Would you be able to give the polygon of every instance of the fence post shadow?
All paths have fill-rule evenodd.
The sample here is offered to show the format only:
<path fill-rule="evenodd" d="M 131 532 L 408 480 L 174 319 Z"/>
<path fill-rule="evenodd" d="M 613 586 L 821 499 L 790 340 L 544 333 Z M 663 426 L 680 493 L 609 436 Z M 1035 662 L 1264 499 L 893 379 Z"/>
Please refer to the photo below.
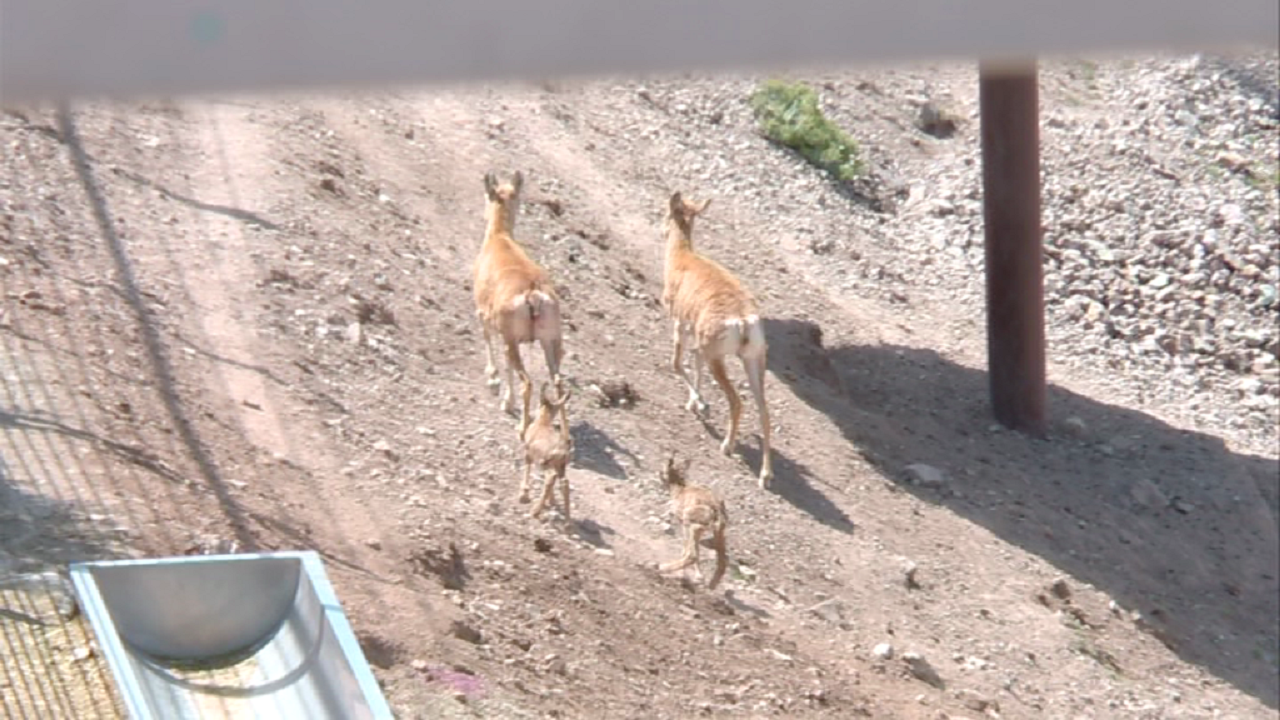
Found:
<path fill-rule="evenodd" d="M 1204 668 L 1274 708 L 1279 704 L 1274 648 L 1280 645 L 1280 552 L 1275 519 L 1280 510 L 1280 461 L 1231 451 L 1219 437 L 1173 427 L 1156 417 L 1050 386 L 1051 430 L 1047 441 L 996 428 L 987 403 L 987 373 L 957 364 L 930 349 L 894 345 L 824 347 L 820 327 L 804 319 L 767 320 L 772 370 L 799 398 L 832 419 L 845 438 L 876 464 L 889 481 L 926 502 L 940 505 L 1112 596 L 1122 607 L 1138 611 L 1155 625 L 1152 631 L 1183 659 Z M 943 469 L 950 480 L 941 488 L 923 487 L 908 480 L 904 467 L 919 462 Z"/>

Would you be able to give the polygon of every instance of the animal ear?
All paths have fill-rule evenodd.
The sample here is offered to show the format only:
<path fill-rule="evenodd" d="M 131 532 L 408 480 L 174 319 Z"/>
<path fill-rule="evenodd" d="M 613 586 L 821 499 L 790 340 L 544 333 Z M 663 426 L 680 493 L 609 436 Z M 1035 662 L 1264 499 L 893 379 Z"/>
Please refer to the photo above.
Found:
<path fill-rule="evenodd" d="M 711 202 L 711 198 L 707 198 L 696 205 L 695 212 L 696 214 L 700 214 L 705 211 Z"/>
<path fill-rule="evenodd" d="M 491 199 L 494 199 L 495 195 L 496 178 L 492 172 L 486 172 L 484 176 L 484 185 L 486 196 Z"/>
<path fill-rule="evenodd" d="M 514 175 L 512 181 L 513 190 L 518 194 L 522 187 L 524 178 L 521 171 L 517 170 Z"/>
<path fill-rule="evenodd" d="M 687 457 L 682 464 L 681 472 L 682 476 L 687 477 L 691 465 L 692 457 Z"/>
<path fill-rule="evenodd" d="M 679 215 L 683 213 L 684 207 L 684 203 L 683 198 L 680 192 L 676 191 L 670 196 L 669 205 L 670 212 L 674 215 Z"/>
<path fill-rule="evenodd" d="M 539 393 L 541 401 L 545 404 L 554 404 L 548 399 L 547 394 L 548 383 L 544 381 L 540 384 Z"/>

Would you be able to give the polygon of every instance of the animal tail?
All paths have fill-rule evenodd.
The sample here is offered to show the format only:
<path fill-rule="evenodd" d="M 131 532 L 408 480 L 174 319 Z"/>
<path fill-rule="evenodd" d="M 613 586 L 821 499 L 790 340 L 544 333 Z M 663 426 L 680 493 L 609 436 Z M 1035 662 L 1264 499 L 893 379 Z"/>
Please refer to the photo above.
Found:
<path fill-rule="evenodd" d="M 756 313 L 740 318 L 729 319 L 725 323 L 726 340 L 728 346 L 738 348 L 738 353 L 763 353 L 767 347 L 762 320 Z"/>
<path fill-rule="evenodd" d="M 743 344 L 754 349 L 763 349 L 766 345 L 762 319 L 757 314 L 752 314 L 744 317 L 745 335 Z"/>
<path fill-rule="evenodd" d="M 515 302 L 515 306 L 524 305 L 527 309 L 531 318 L 534 322 L 546 315 L 556 312 L 558 308 L 558 303 L 554 291 L 538 282 L 521 294 Z"/>

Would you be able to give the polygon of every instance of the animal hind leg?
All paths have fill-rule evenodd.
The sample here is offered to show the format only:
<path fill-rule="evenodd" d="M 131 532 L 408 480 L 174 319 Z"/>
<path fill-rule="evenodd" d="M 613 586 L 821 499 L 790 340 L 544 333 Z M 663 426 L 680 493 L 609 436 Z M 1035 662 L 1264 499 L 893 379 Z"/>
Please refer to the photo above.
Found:
<path fill-rule="evenodd" d="M 701 391 L 705 364 L 702 353 L 696 348 L 692 348 L 691 353 L 694 370 L 694 381 L 689 398 L 685 408 L 702 416 L 706 413 L 709 407 L 701 395 Z"/>
<path fill-rule="evenodd" d="M 716 566 L 712 577 L 708 585 L 708 590 L 714 590 L 725 574 L 727 567 L 727 552 L 726 539 L 725 535 L 726 531 L 724 524 L 720 524 L 713 531 L 712 543 L 716 554 Z"/>
<path fill-rule="evenodd" d="M 560 366 L 563 361 L 565 352 L 562 339 L 557 338 L 548 338 L 539 341 L 543 351 L 549 375 L 555 385 L 562 382 L 560 371 Z"/>
<path fill-rule="evenodd" d="M 531 381 L 523 365 L 520 355 L 518 343 L 512 342 L 507 344 L 508 389 L 504 399 L 503 411 L 508 412 L 513 411 L 512 403 L 513 387 L 513 374 L 518 375 L 521 383 L 521 396 L 522 402 L 520 428 L 519 433 L 522 438 L 530 423 Z"/>
<path fill-rule="evenodd" d="M 530 501 L 529 493 L 531 477 L 532 464 L 532 460 L 526 459 L 524 471 L 520 487 L 520 492 L 517 499 L 519 503 L 526 503 Z"/>
<path fill-rule="evenodd" d="M 537 518 L 541 515 L 548 503 L 553 503 L 553 495 L 555 480 L 555 475 L 553 471 L 548 469 L 544 471 L 543 488 L 538 501 L 531 511 L 531 516 Z"/>
<path fill-rule="evenodd" d="M 703 525 L 688 525 L 685 531 L 685 541 L 683 553 L 680 559 L 660 565 L 660 570 L 664 572 L 671 572 L 685 569 L 692 565 L 696 567 L 698 555 L 698 544 L 704 531 Z"/>
<path fill-rule="evenodd" d="M 772 465 L 771 442 L 771 425 L 769 412 L 764 392 L 765 368 L 765 362 L 763 357 L 743 358 L 744 368 L 746 372 L 750 388 L 755 401 L 758 415 L 761 425 L 762 453 L 761 467 L 759 477 L 759 484 L 761 488 L 768 488 L 774 475 Z"/>
<path fill-rule="evenodd" d="M 570 492 L 569 483 L 567 479 L 567 472 L 561 472 L 559 477 L 563 502 L 563 510 L 566 521 L 571 519 L 570 506 Z"/>
<path fill-rule="evenodd" d="M 726 456 L 731 455 L 736 445 L 737 436 L 742 408 L 742 403 L 728 375 L 724 357 L 712 359 L 708 362 L 712 375 L 726 396 L 730 406 L 730 421 L 724 438 L 721 444 L 721 452 Z"/>
<path fill-rule="evenodd" d="M 563 360 L 564 354 L 563 341 L 558 338 L 540 340 L 549 373 L 558 396 L 563 392 L 563 379 L 560 373 L 560 365 Z M 567 407 L 562 405 L 560 409 L 560 416 L 561 422 L 568 426 Z"/>
<path fill-rule="evenodd" d="M 500 387 L 501 381 L 495 362 L 492 338 L 493 333 L 488 323 L 480 312 L 476 312 L 481 325 L 486 354 L 486 363 L 485 372 L 486 384 L 491 393 L 496 394 Z"/>
<path fill-rule="evenodd" d="M 689 397 L 685 405 L 687 410 L 696 411 L 706 408 L 706 404 L 701 399 L 698 387 L 690 379 L 683 363 L 684 345 L 684 332 L 679 320 L 673 322 L 673 341 L 672 368 L 683 380 L 689 392 Z M 701 369 L 699 365 L 698 370 L 700 376 Z M 700 378 L 697 384 L 700 385 Z"/>

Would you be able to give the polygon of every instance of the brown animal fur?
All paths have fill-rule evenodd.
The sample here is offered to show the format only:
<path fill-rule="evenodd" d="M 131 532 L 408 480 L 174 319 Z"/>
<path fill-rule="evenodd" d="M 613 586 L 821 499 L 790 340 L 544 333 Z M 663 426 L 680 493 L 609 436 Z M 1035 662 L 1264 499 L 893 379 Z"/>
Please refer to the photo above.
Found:
<path fill-rule="evenodd" d="M 522 362 L 519 349 L 522 344 L 537 342 L 542 347 L 550 375 L 557 388 L 561 387 L 560 364 L 564 356 L 559 299 L 546 271 L 529 258 L 512 234 L 519 207 L 523 176 L 517 171 L 510 182 L 499 183 L 493 173 L 485 173 L 484 184 L 486 197 L 485 220 L 485 237 L 474 267 L 474 293 L 478 318 L 482 327 L 486 351 L 486 384 L 493 390 L 503 387 L 501 405 L 504 412 L 512 412 L 513 374 L 520 377 L 522 405 L 520 432 L 528 428 L 531 396 L 531 382 Z M 494 361 L 493 339 L 495 335 L 501 338 L 506 350 L 506 385 L 500 380 Z"/>
<path fill-rule="evenodd" d="M 716 554 L 716 569 L 708 585 L 708 590 L 714 590 L 722 578 L 727 568 L 726 530 L 728 522 L 727 510 L 723 501 L 708 487 L 687 484 L 687 474 L 690 463 L 687 459 L 681 468 L 676 467 L 674 458 L 669 458 L 660 474 L 664 487 L 670 492 L 672 512 L 684 527 L 684 549 L 680 559 L 659 565 L 659 571 L 671 572 L 693 566 L 699 581 L 704 578 L 698 562 L 699 544 L 703 535 L 709 530 L 712 534 L 712 544 Z"/>
<path fill-rule="evenodd" d="M 543 474 L 543 488 L 539 499 L 529 514 L 535 518 L 539 517 L 548 503 L 554 504 L 555 483 L 559 481 L 563 503 L 563 514 L 567 520 L 570 516 L 570 504 L 567 468 L 572 456 L 573 446 L 569 431 L 566 406 L 573 391 L 566 390 L 553 401 L 547 398 L 548 385 L 544 382 L 540 388 L 540 406 L 536 418 L 520 436 L 525 449 L 525 469 L 520 489 L 519 502 L 528 502 L 532 469 L 536 464 Z M 557 412 L 562 415 L 558 434 L 553 426 L 553 418 Z"/>
<path fill-rule="evenodd" d="M 694 219 L 710 205 L 710 199 L 697 203 L 686 201 L 677 191 L 670 198 L 665 224 L 666 250 L 663 303 L 674 324 L 672 366 L 690 389 L 686 408 L 697 413 L 705 412 L 707 405 L 701 395 L 702 372 L 704 361 L 729 402 L 731 419 L 720 450 L 729 456 L 736 446 L 742 403 L 727 373 L 725 358 L 736 354 L 742 361 L 761 423 L 762 455 L 759 484 L 767 489 L 773 477 L 771 450 L 771 426 L 764 391 L 764 383 L 767 360 L 767 345 L 754 297 L 729 270 L 694 250 L 691 237 Z M 682 363 L 686 341 L 693 356 L 695 378 L 692 383 Z"/>

